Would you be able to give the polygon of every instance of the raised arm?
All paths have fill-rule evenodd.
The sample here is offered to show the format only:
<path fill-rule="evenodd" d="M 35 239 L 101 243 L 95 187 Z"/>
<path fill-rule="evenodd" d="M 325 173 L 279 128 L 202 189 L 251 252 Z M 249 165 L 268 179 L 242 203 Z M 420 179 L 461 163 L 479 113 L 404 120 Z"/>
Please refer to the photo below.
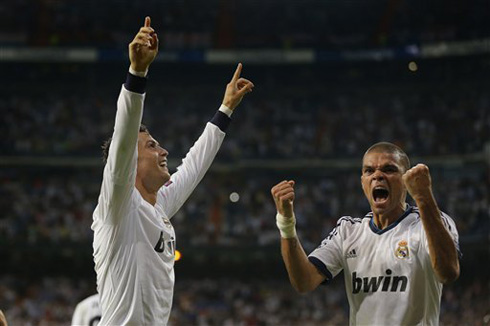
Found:
<path fill-rule="evenodd" d="M 145 95 L 146 77 L 147 72 L 158 51 L 158 37 L 150 25 L 151 21 L 147 16 L 144 24 L 129 45 L 130 69 L 125 83 L 122 87 L 117 103 L 117 109 L 113 134 L 111 140 L 108 142 L 109 146 L 101 191 L 101 195 L 96 215 L 104 220 L 108 218 L 115 219 L 122 219 L 122 214 L 130 203 L 129 198 L 135 186 L 137 158 L 137 142 L 142 118 Z"/>
<path fill-rule="evenodd" d="M 146 17 L 144 25 L 138 32 L 133 40 L 129 45 L 130 72 L 119 97 L 118 101 L 115 125 L 108 158 L 108 163 L 112 173 L 121 179 L 130 182 L 127 177 L 129 174 L 134 172 L 136 164 L 135 157 L 137 140 L 142 117 L 145 87 L 146 85 L 146 74 L 151 63 L 154 59 L 158 51 L 158 37 L 150 25 L 151 21 L 149 17 Z M 134 176 L 131 182 L 134 185 Z"/>
<path fill-rule="evenodd" d="M 227 85 L 221 107 L 219 109 L 211 120 L 206 126 L 202 134 L 189 151 L 178 168 L 176 173 L 171 176 L 171 182 L 160 189 L 161 200 L 163 208 L 168 216 L 171 218 L 187 199 L 208 170 L 214 159 L 220 147 L 225 136 L 225 132 L 231 120 L 230 116 L 246 94 L 251 92 L 254 86 L 252 82 L 244 78 L 240 77 L 243 64 L 239 63 L 233 76 Z"/>
<path fill-rule="evenodd" d="M 445 227 L 439 209 L 432 193 L 431 178 L 428 167 L 423 164 L 418 164 L 403 175 L 403 180 L 409 193 L 415 201 L 419 209 L 423 226 L 426 234 L 432 266 L 437 277 L 440 282 L 445 284 L 454 281 L 459 277 L 460 271 L 457 249 L 454 241 L 447 229 Z"/>
<path fill-rule="evenodd" d="M 325 280 L 325 276 L 319 272 L 317 268 L 310 262 L 296 234 L 295 225 L 295 218 L 293 204 L 295 197 L 294 187 L 295 183 L 292 179 L 291 181 L 282 181 L 271 189 L 271 193 L 275 203 L 277 211 L 276 222 L 281 234 L 281 252 L 292 286 L 300 293 L 305 293 L 313 290 Z"/>

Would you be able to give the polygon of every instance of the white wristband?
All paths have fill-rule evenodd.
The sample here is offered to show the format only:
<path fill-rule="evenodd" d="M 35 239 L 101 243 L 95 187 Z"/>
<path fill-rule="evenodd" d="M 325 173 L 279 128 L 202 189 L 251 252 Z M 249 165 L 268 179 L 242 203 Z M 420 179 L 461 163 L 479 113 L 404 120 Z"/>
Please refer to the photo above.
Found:
<path fill-rule="evenodd" d="M 219 111 L 223 112 L 225 114 L 229 117 L 233 114 L 233 110 L 232 110 L 223 104 L 222 104 L 219 109 Z"/>
<path fill-rule="evenodd" d="M 294 213 L 292 218 L 288 218 L 284 216 L 278 212 L 276 216 L 276 224 L 280 232 L 282 238 L 288 239 L 289 238 L 295 238 L 296 236 L 296 229 L 295 227 L 296 221 Z"/>
<path fill-rule="evenodd" d="M 147 70 L 143 72 L 139 72 L 134 70 L 130 67 L 129 68 L 129 73 L 130 73 L 135 76 L 142 77 L 146 77 L 148 73 L 148 68 Z"/>

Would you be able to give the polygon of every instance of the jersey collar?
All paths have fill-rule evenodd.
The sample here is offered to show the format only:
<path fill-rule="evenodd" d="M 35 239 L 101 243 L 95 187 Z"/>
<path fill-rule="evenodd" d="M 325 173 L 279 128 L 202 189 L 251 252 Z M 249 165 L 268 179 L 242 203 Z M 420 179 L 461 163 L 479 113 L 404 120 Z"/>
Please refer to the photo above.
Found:
<path fill-rule="evenodd" d="M 412 212 L 413 208 L 413 207 L 407 204 L 407 208 L 403 214 L 394 222 L 384 229 L 380 229 L 375 225 L 374 220 L 374 216 L 371 211 L 371 214 L 370 212 L 371 218 L 369 222 L 369 226 L 372 231 L 377 234 L 380 235 L 392 229 L 397 226 L 400 222 Z"/>

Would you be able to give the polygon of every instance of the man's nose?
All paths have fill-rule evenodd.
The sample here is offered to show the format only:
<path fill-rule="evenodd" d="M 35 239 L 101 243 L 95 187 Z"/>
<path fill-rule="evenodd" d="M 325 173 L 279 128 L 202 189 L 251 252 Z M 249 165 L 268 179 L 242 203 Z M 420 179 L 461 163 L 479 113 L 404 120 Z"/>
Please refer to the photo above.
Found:
<path fill-rule="evenodd" d="M 384 175 L 380 170 L 376 170 L 373 174 L 373 179 L 376 180 L 382 180 L 384 179 Z"/>
<path fill-rule="evenodd" d="M 164 148 L 160 147 L 160 153 L 158 153 L 162 156 L 168 156 L 169 152 Z"/>

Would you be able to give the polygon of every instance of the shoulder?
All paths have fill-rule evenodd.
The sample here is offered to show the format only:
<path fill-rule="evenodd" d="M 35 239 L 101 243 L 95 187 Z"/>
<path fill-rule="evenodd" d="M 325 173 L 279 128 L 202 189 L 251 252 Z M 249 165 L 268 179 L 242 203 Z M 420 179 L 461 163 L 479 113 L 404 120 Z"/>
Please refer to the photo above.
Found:
<path fill-rule="evenodd" d="M 337 227 L 344 226 L 356 226 L 362 223 L 365 218 L 369 216 L 367 214 L 366 216 L 362 218 L 356 217 L 347 216 L 343 216 L 337 220 Z"/>
<path fill-rule="evenodd" d="M 440 211 L 440 216 L 445 228 L 446 228 L 449 232 L 457 237 L 458 232 L 456 224 L 452 217 L 450 216 L 446 213 L 442 211 Z M 421 221 L 420 212 L 419 208 L 417 207 L 413 207 L 412 211 L 412 215 L 413 213 L 417 222 L 422 226 L 419 227 L 423 228 Z"/>
<path fill-rule="evenodd" d="M 440 216 L 443 221 L 444 224 L 446 225 L 450 225 L 450 224 L 454 225 L 455 223 L 452 217 L 448 214 L 442 211 L 440 211 Z M 411 215 L 412 214 L 418 219 L 420 219 L 420 211 L 418 207 L 417 206 L 413 206 Z"/>
<path fill-rule="evenodd" d="M 454 223 L 454 222 L 453 218 L 446 213 L 442 211 L 440 211 L 441 215 L 441 218 L 446 222 L 450 222 Z"/>
<path fill-rule="evenodd" d="M 363 221 L 369 221 L 370 217 L 368 218 L 367 214 L 366 216 L 362 218 L 349 216 L 343 216 L 337 220 L 337 222 L 334 228 L 329 235 L 329 238 L 340 233 L 344 235 L 348 234 L 354 231 L 355 230 L 362 228 L 363 224 Z"/>
<path fill-rule="evenodd" d="M 416 206 L 412 206 L 410 207 L 410 211 L 409 213 L 404 220 L 408 222 L 409 223 L 417 223 L 415 224 L 421 223 L 420 212 L 419 208 Z"/>
<path fill-rule="evenodd" d="M 458 233 L 455 221 L 447 214 L 446 213 L 441 211 L 441 218 L 445 227 L 449 232 L 453 234 L 457 234 Z"/>

